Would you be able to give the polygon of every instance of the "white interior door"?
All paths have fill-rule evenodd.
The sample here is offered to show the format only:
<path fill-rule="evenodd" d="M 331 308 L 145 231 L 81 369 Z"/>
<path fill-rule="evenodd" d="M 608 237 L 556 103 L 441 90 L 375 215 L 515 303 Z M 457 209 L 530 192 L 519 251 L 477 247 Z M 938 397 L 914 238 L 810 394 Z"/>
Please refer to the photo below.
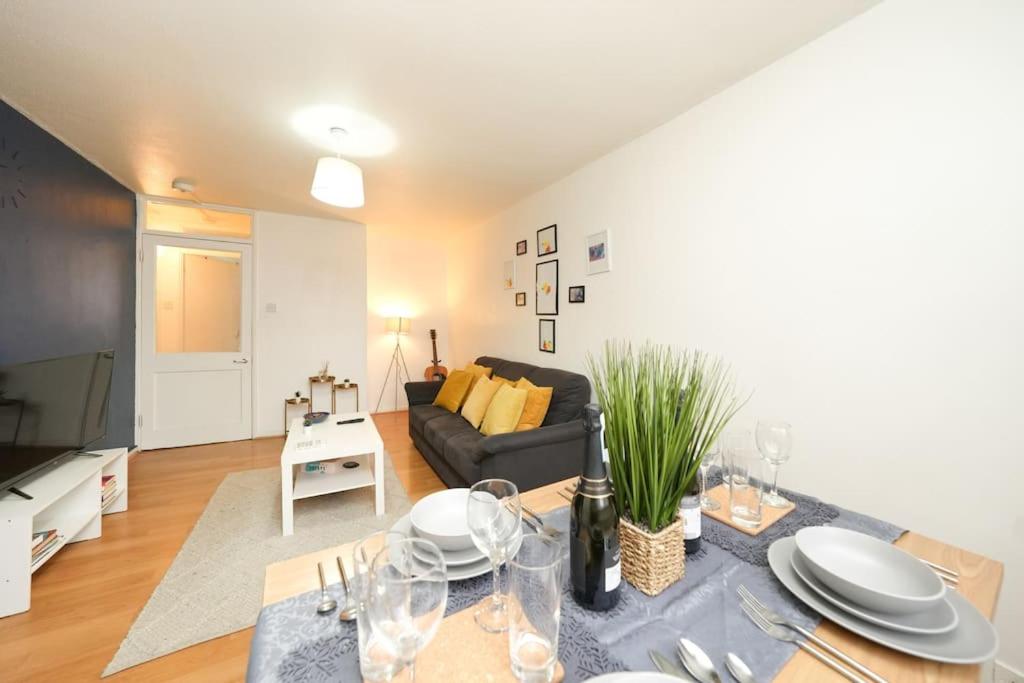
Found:
<path fill-rule="evenodd" d="M 251 289 L 252 285 L 251 244 L 147 234 L 142 236 L 143 248 L 141 294 L 141 421 L 139 435 L 141 448 L 150 449 L 245 439 L 252 437 Z"/>

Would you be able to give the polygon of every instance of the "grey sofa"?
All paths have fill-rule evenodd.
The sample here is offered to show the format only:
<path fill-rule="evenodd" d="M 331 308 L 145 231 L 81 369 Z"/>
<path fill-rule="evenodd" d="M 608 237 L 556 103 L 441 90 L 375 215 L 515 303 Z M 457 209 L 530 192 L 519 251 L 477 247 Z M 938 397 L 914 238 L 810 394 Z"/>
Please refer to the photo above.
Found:
<path fill-rule="evenodd" d="M 582 419 L 582 408 L 590 399 L 590 384 L 585 375 L 484 356 L 476 360 L 477 364 L 493 368 L 493 374 L 515 381 L 524 376 L 537 386 L 554 387 L 551 404 L 541 427 L 533 430 L 488 436 L 484 436 L 460 415 L 431 404 L 442 386 L 442 382 L 410 382 L 405 385 L 409 406 L 409 434 L 417 448 L 445 484 L 451 488 L 469 486 L 482 479 L 501 478 L 513 481 L 522 492 L 581 473 L 585 440 Z"/>

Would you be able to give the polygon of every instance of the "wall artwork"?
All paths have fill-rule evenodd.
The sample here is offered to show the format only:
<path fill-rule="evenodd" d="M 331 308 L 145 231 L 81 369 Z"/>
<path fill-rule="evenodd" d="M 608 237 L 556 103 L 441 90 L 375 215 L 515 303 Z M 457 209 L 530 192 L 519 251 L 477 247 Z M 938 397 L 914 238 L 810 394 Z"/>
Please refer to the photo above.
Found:
<path fill-rule="evenodd" d="M 509 260 L 503 262 L 503 287 L 507 290 L 514 289 L 515 285 L 515 266 L 514 261 Z"/>
<path fill-rule="evenodd" d="M 557 225 L 553 224 L 537 231 L 537 257 L 557 253 Z"/>
<path fill-rule="evenodd" d="M 535 288 L 536 299 L 535 314 L 540 315 L 558 315 L 558 259 L 542 262 L 536 264 Z"/>
<path fill-rule="evenodd" d="M 548 353 L 556 353 L 555 338 L 555 325 L 556 321 L 553 319 L 539 319 L 539 350 Z"/>
<path fill-rule="evenodd" d="M 586 236 L 587 258 L 587 274 L 590 275 L 611 271 L 610 239 L 609 231 L 606 230 Z"/>
<path fill-rule="evenodd" d="M 528 250 L 528 244 L 527 240 L 521 240 L 516 243 L 516 252 L 515 252 L 517 256 L 526 254 Z"/>
<path fill-rule="evenodd" d="M 526 307 L 526 292 L 517 292 L 515 296 L 515 306 L 520 307 Z"/>
<path fill-rule="evenodd" d="M 585 303 L 585 286 L 570 286 L 568 299 L 570 303 Z"/>

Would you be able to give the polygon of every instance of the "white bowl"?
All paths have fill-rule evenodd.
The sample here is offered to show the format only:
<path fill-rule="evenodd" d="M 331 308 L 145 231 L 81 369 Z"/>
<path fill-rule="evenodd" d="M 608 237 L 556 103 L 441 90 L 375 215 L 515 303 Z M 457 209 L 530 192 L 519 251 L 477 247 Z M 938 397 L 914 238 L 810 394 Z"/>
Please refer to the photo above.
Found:
<path fill-rule="evenodd" d="M 467 520 L 467 506 L 469 489 L 461 488 L 442 491 L 427 496 L 413 506 L 410 513 L 410 520 L 417 536 L 432 541 L 442 550 L 453 551 L 461 550 L 473 546 Z"/>
<path fill-rule="evenodd" d="M 797 549 L 813 575 L 831 589 L 855 603 L 884 614 L 911 614 L 935 607 L 946 594 L 946 586 L 933 570 L 913 556 L 886 542 L 854 531 L 833 527 L 808 527 L 797 532 L 795 539 Z"/>

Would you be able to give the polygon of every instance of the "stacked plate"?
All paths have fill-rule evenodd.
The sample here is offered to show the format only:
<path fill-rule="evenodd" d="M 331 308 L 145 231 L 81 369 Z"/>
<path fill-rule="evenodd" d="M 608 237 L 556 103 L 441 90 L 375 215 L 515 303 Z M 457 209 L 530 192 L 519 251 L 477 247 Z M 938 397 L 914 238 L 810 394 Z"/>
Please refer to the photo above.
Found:
<path fill-rule="evenodd" d="M 449 580 L 462 580 L 482 575 L 491 570 L 490 560 L 474 546 L 470 534 L 467 521 L 467 504 L 469 489 L 461 488 L 442 491 L 429 495 L 415 504 L 409 513 L 397 521 L 391 530 L 406 536 L 415 536 L 434 542 L 441 550 L 446 561 Z"/>
<path fill-rule="evenodd" d="M 799 531 L 796 536 L 775 541 L 769 551 L 769 566 L 787 589 L 803 602 L 826 618 L 868 639 L 901 652 L 937 661 L 956 663 L 977 663 L 992 658 L 998 648 L 998 638 L 992 625 L 963 597 L 951 590 L 931 568 L 913 556 L 888 543 L 856 532 L 834 527 L 810 527 Z"/>

